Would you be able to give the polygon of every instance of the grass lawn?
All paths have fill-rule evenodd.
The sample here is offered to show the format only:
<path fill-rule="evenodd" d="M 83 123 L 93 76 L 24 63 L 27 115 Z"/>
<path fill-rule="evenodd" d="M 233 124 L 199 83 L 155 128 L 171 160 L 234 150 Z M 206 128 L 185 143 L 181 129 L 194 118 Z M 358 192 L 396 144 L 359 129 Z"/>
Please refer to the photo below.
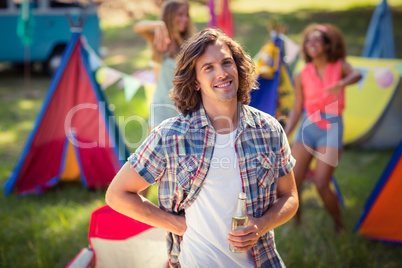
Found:
<path fill-rule="evenodd" d="M 305 184 L 303 199 L 303 225 L 299 228 L 294 228 L 291 222 L 276 229 L 276 240 L 278 249 L 288 267 L 401 267 L 402 262 L 400 258 L 401 246 L 371 241 L 353 232 L 353 227 L 360 216 L 365 202 L 392 154 L 392 150 L 364 150 L 357 148 L 346 148 L 335 174 L 345 201 L 343 213 L 347 230 L 342 236 L 334 236 L 331 220 L 316 197 L 315 191 L 310 183 Z M 104 190 L 88 191 L 78 183 L 62 183 L 43 195 L 23 197 L 0 195 L 0 267 L 64 267 L 81 248 L 88 245 L 87 235 L 90 214 L 95 209 L 104 204 Z M 289 37 L 296 41 L 300 41 L 300 31 L 310 22 L 332 23 L 338 26 L 345 34 L 349 55 L 360 55 L 364 42 L 364 38 L 376 1 L 341 1 L 331 2 L 325 10 L 321 10 L 323 1 L 308 1 L 309 5 L 303 5 L 297 1 L 284 1 L 280 7 L 275 1 L 263 7 L 258 0 L 248 0 L 246 6 L 242 0 L 233 1 L 236 38 L 253 57 L 267 38 L 266 24 L 273 19 L 289 25 Z M 12 69 L 5 65 L 0 65 L 0 183 L 4 184 L 15 164 L 40 108 L 50 82 L 49 78 L 33 73 L 30 82 L 30 90 L 25 87 L 22 70 Z M 120 71 L 128 73 L 147 68 L 150 53 L 143 40 L 132 32 L 131 27 L 134 21 L 118 26 L 107 24 L 106 20 L 102 22 L 103 34 L 103 45 L 109 50 L 104 60 L 105 64 Z M 130 102 L 125 102 L 123 92 L 115 85 L 105 91 L 109 103 L 116 106 L 115 115 L 126 118 L 134 114 L 147 117 L 148 113 L 144 94 L 140 93 Z M 402 57 L 402 32 L 399 26 L 402 25 L 402 0 L 389 1 L 393 6 L 394 31 L 398 58 Z M 194 6 L 192 13 L 198 30 L 205 26 L 207 17 L 205 7 Z M 139 135 L 138 125 L 128 125 L 124 134 L 128 141 L 135 142 Z M 152 201 L 156 202 L 156 193 L 154 187 L 149 195 Z M 361 5 L 371 2 L 371 6 Z"/>

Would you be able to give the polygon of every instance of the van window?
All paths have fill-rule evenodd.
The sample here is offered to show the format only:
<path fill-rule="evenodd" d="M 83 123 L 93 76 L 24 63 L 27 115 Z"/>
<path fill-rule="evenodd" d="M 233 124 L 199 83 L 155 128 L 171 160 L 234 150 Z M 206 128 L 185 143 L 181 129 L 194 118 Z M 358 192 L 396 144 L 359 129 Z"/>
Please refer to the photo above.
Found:
<path fill-rule="evenodd" d="M 88 5 L 86 4 L 81 2 L 73 1 L 54 0 L 53 0 L 51 0 L 50 3 L 50 7 L 56 8 L 73 7 L 82 7 Z"/>
<path fill-rule="evenodd" d="M 50 3 L 50 7 L 86 7 L 90 5 L 91 4 L 91 0 L 54 0 L 50 0 L 49 3 Z"/>
<path fill-rule="evenodd" d="M 92 0 L 29 0 L 29 3 L 32 8 L 33 21 L 31 30 L 33 38 L 33 42 L 29 47 L 30 62 L 41 62 L 45 73 L 51 74 L 56 68 L 61 59 L 63 51 L 71 36 L 71 31 L 69 19 L 72 19 L 76 23 L 81 21 L 86 23 L 83 24 L 82 34 L 87 40 L 90 47 L 98 54 L 101 43 L 101 33 L 96 8 Z M 20 7 L 24 0 L 0 0 L 0 36 L 8 36 L 0 41 L 0 62 L 8 62 L 20 64 L 26 60 L 25 55 L 26 48 L 17 34 L 17 29 L 20 13 Z"/>
<path fill-rule="evenodd" d="M 7 7 L 7 0 L 0 0 L 0 9 L 6 9 Z"/>
<path fill-rule="evenodd" d="M 30 6 L 33 8 L 37 8 L 38 6 L 38 0 L 29 0 Z M 24 0 L 13 0 L 14 4 L 18 9 L 20 6 L 23 1 Z"/>

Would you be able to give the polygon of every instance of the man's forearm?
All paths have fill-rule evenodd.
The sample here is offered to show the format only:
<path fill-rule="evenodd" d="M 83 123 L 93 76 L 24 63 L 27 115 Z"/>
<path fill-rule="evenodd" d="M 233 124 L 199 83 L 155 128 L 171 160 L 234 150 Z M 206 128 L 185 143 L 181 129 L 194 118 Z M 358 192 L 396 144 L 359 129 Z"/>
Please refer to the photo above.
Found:
<path fill-rule="evenodd" d="M 274 203 L 264 214 L 260 219 L 256 219 L 259 229 L 261 233 L 260 235 L 264 234 L 273 229 L 285 223 L 291 219 L 295 214 L 297 210 L 298 206 L 298 199 L 297 195 L 291 193 L 281 194 Z"/>
<path fill-rule="evenodd" d="M 183 235 L 186 229 L 185 217 L 173 214 L 163 210 L 155 205 L 147 199 L 135 193 L 126 192 L 123 194 L 117 194 L 109 193 L 106 199 L 107 204 L 116 211 L 134 219 L 153 226 L 164 229 L 168 231 L 179 235 Z"/>
<path fill-rule="evenodd" d="M 263 231 L 261 235 L 285 223 L 293 217 L 298 209 L 299 203 L 296 185 L 294 175 L 292 170 L 291 172 L 282 177 L 278 178 L 277 193 L 277 200 L 273 204 L 264 214 L 257 222 L 260 222 L 261 226 L 257 226 L 260 228 L 259 232 Z"/>

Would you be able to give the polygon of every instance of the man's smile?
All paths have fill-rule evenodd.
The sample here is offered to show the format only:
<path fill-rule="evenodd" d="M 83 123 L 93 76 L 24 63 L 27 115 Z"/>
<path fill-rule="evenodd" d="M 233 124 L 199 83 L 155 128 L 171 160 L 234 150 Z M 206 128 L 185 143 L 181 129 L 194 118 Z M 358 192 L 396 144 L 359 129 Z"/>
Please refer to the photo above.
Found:
<path fill-rule="evenodd" d="M 227 87 L 232 84 L 232 81 L 226 81 L 215 85 L 215 87 L 219 88 L 223 88 Z"/>

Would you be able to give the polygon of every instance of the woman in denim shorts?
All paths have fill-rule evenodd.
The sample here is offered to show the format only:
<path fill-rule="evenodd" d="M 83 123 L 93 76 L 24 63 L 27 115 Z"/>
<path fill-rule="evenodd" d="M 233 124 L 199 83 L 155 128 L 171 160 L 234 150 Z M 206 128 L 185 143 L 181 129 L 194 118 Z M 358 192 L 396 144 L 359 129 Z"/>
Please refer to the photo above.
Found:
<path fill-rule="evenodd" d="M 292 143 L 292 154 L 296 161 L 294 171 L 300 199 L 300 189 L 310 166 L 310 162 L 314 156 L 317 160 L 314 172 L 313 181 L 326 208 L 334 222 L 336 232 L 341 232 L 344 228 L 339 202 L 336 195 L 330 187 L 330 182 L 340 157 L 342 149 L 343 123 L 342 116 L 345 100 L 344 90 L 345 86 L 358 82 L 362 75 L 345 61 L 346 49 L 342 33 L 334 26 L 329 24 L 323 25 L 311 24 L 303 31 L 302 54 L 306 64 L 302 71 L 295 76 L 295 101 L 286 126 L 285 131 L 288 135 L 292 132 L 302 117 L 299 129 Z M 300 205 L 302 204 L 301 199 L 298 212 L 295 217 L 296 225 L 301 223 Z"/>

